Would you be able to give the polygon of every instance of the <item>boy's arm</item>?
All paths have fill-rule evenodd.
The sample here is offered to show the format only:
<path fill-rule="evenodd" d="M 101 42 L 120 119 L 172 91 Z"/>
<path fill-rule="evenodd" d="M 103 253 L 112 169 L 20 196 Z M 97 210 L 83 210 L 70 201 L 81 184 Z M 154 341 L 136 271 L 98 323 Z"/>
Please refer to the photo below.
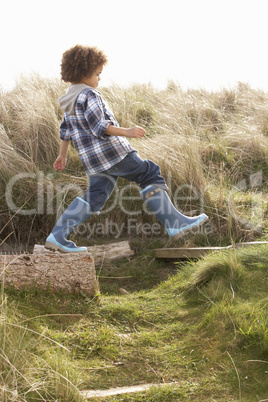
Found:
<path fill-rule="evenodd" d="M 53 165 L 53 166 L 55 169 L 56 170 L 60 170 L 60 171 L 64 170 L 65 167 L 67 163 L 67 157 L 70 141 L 64 141 L 62 140 L 61 142 L 59 154 Z"/>
<path fill-rule="evenodd" d="M 111 125 L 109 125 L 106 130 L 105 133 L 106 135 L 123 136 L 127 137 L 128 138 L 140 138 L 140 139 L 144 136 L 146 132 L 142 127 L 136 126 L 129 128 L 118 127 Z"/>
<path fill-rule="evenodd" d="M 105 106 L 100 95 L 96 92 L 92 90 L 87 93 L 87 98 L 86 102 L 85 117 L 89 125 L 93 135 L 104 140 L 106 135 L 117 136 L 124 136 L 130 138 L 142 138 L 145 134 L 145 130 L 139 126 L 135 126 L 130 128 L 117 127 L 117 123 L 114 118 L 110 113 L 105 113 Z"/>

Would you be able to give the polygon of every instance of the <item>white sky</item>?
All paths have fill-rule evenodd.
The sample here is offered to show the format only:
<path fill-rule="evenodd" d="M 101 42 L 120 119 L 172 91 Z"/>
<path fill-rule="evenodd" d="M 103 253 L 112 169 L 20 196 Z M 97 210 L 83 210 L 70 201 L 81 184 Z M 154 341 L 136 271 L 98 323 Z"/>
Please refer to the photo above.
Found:
<path fill-rule="evenodd" d="M 253 87 L 268 90 L 268 59 L 267 50 L 268 28 L 267 18 L 268 0 L 93 0 L 48 0 L 44 1 L 32 0 L 4 0 L 0 6 L 0 49 L 1 53 L 0 72 L 0 87 L 4 90 L 10 90 L 21 74 L 28 74 L 34 71 L 45 77 L 59 76 L 62 53 L 69 48 L 77 44 L 92 45 L 97 46 L 105 51 L 109 59 L 109 63 L 102 73 L 102 86 L 114 83 L 127 86 L 133 82 L 142 83 L 151 82 L 155 87 L 164 88 L 169 80 L 173 80 L 185 88 L 204 88 L 210 90 L 233 87 L 238 81 L 249 83 Z"/>

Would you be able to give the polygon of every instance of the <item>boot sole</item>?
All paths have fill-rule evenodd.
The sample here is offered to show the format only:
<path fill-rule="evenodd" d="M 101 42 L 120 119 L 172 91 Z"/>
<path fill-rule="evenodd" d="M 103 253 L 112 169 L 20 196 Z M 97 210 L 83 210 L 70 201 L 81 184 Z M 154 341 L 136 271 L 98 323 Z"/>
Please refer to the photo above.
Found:
<path fill-rule="evenodd" d="M 82 253 L 87 252 L 87 250 L 81 251 L 68 251 L 61 248 L 55 244 L 51 242 L 47 241 L 45 244 L 44 248 L 48 250 L 53 252 L 57 252 L 57 251 L 63 254 Z"/>
<path fill-rule="evenodd" d="M 208 219 L 208 217 L 205 218 L 196 225 L 194 225 L 191 227 L 186 229 L 171 237 L 171 240 L 175 240 L 175 241 L 181 238 L 189 233 L 192 229 L 197 228 L 203 225 Z"/>

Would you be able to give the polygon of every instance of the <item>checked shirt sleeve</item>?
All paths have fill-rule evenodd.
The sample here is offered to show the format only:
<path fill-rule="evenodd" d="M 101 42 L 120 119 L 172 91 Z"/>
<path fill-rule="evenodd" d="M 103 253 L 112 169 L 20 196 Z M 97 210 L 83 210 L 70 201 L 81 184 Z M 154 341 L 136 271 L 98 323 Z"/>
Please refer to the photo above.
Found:
<path fill-rule="evenodd" d="M 100 95 L 92 91 L 90 91 L 87 96 L 87 106 L 85 112 L 85 117 L 94 136 L 106 140 L 107 136 L 105 132 L 110 124 L 114 125 L 114 123 L 105 112 L 103 103 Z"/>
<path fill-rule="evenodd" d="M 64 141 L 69 141 L 71 140 L 67 125 L 67 123 L 65 119 L 65 117 L 64 117 L 62 122 L 60 126 L 60 139 Z"/>

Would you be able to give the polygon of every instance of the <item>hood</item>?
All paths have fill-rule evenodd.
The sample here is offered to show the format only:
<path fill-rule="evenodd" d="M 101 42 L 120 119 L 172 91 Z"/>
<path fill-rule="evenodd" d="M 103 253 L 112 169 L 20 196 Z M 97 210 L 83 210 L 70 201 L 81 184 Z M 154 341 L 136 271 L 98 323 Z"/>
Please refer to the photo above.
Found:
<path fill-rule="evenodd" d="M 65 94 L 58 99 L 58 102 L 60 106 L 64 111 L 65 112 L 71 115 L 75 115 L 75 104 L 78 96 L 80 92 L 87 88 L 92 88 L 84 84 L 76 84 L 70 86 Z"/>

